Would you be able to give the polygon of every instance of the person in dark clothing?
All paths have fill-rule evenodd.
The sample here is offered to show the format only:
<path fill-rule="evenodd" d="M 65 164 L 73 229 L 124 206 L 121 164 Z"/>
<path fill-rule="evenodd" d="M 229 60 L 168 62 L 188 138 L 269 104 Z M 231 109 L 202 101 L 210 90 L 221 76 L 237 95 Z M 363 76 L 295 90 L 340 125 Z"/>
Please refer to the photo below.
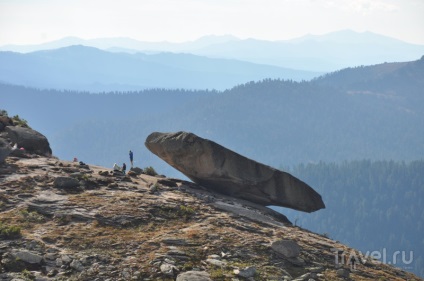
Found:
<path fill-rule="evenodd" d="M 133 153 L 130 149 L 129 154 L 129 155 L 131 166 L 132 169 L 133 167 Z"/>
<path fill-rule="evenodd" d="M 123 163 L 122 170 L 122 171 L 125 176 L 126 170 L 126 165 L 127 164 Z"/>
<path fill-rule="evenodd" d="M 352 270 L 356 269 L 356 258 L 355 256 L 351 256 L 350 259 L 350 266 Z"/>

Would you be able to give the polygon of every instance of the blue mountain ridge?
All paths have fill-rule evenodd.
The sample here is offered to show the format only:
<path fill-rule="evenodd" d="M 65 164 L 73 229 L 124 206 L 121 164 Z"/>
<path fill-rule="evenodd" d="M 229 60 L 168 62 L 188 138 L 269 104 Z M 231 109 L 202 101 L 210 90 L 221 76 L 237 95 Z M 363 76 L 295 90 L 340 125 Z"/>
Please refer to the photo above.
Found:
<path fill-rule="evenodd" d="M 78 45 L 52 50 L 45 50 L 25 54 L 10 52 L 0 52 L 0 81 L 7 83 L 39 88 L 48 88 L 87 91 L 95 92 L 112 90 L 123 91 L 151 88 L 217 89 L 223 90 L 248 81 L 257 81 L 267 78 L 293 79 L 298 81 L 310 79 L 321 74 L 317 72 L 299 71 L 280 67 L 256 64 L 236 60 L 224 59 L 214 59 L 188 54 L 162 53 L 149 55 L 141 53 L 132 54 L 124 53 L 113 53 L 95 48 Z"/>

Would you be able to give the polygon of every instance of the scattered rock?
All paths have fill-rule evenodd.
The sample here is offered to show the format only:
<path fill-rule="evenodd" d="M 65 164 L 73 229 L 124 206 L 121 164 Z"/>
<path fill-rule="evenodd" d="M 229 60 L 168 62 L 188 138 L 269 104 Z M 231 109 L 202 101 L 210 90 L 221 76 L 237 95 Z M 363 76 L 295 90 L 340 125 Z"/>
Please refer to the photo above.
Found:
<path fill-rule="evenodd" d="M 19 272 L 23 271 L 26 267 L 25 264 L 22 260 L 16 259 L 16 257 L 10 253 L 8 252 L 7 252 L 3 254 L 1 258 L 1 262 L 2 266 L 7 270 L 5 271 L 14 272 Z"/>
<path fill-rule="evenodd" d="M 349 278 L 350 273 L 348 269 L 347 269 L 342 268 L 338 269 L 336 273 L 338 277 L 345 278 Z"/>
<path fill-rule="evenodd" d="M 319 266 L 315 267 L 307 268 L 308 271 L 312 273 L 320 273 L 324 271 L 325 269 L 325 268 L 321 266 Z"/>
<path fill-rule="evenodd" d="M 227 265 L 227 262 L 215 259 L 207 259 L 206 262 L 212 265 L 220 267 L 223 267 Z"/>
<path fill-rule="evenodd" d="M 25 250 L 13 252 L 12 253 L 8 252 L 3 255 L 1 261 L 2 265 L 4 266 L 7 271 L 16 272 L 20 272 L 26 269 L 29 270 L 37 270 L 41 269 L 43 257 L 39 255 Z"/>
<path fill-rule="evenodd" d="M 177 276 L 176 281 L 212 281 L 209 274 L 207 272 L 203 271 L 189 271 L 180 274 Z"/>
<path fill-rule="evenodd" d="M 109 172 L 107 171 L 99 171 L 98 174 L 104 176 L 109 176 Z"/>
<path fill-rule="evenodd" d="M 243 269 L 236 269 L 234 270 L 234 274 L 236 274 L 236 275 L 247 279 L 248 278 L 254 277 L 256 273 L 256 268 L 254 267 L 247 267 Z"/>
<path fill-rule="evenodd" d="M 47 277 L 53 277 L 57 275 L 58 274 L 58 270 L 55 268 L 53 268 L 48 271 L 47 272 Z"/>
<path fill-rule="evenodd" d="M 71 263 L 73 259 L 68 255 L 62 255 L 61 258 L 61 262 L 64 264 L 69 264 Z"/>
<path fill-rule="evenodd" d="M 69 176 L 73 178 L 77 178 L 77 179 L 82 177 L 83 175 L 83 173 L 79 172 L 73 172 L 75 173 L 71 173 Z"/>
<path fill-rule="evenodd" d="M 109 185 L 108 183 L 108 188 L 113 189 L 114 189 L 118 188 L 118 184 L 116 183 L 110 183 Z"/>
<path fill-rule="evenodd" d="M 167 263 L 163 263 L 160 267 L 161 272 L 166 275 L 169 276 L 173 276 L 179 271 L 178 268 L 171 264 Z"/>
<path fill-rule="evenodd" d="M 213 255 L 209 255 L 208 258 L 209 259 L 215 259 L 220 260 L 221 258 L 221 256 L 220 255 L 212 254 Z"/>
<path fill-rule="evenodd" d="M 276 252 L 282 255 L 287 258 L 295 258 L 299 256 L 300 252 L 300 248 L 296 242 L 292 240 L 277 240 L 272 243 L 271 248 Z"/>
<path fill-rule="evenodd" d="M 43 259 L 43 257 L 37 254 L 29 252 L 30 251 L 19 251 L 15 253 L 14 252 L 14 256 L 19 259 L 26 263 L 33 264 L 40 264 Z"/>
<path fill-rule="evenodd" d="M 294 279 L 293 281 L 309 281 L 311 277 L 311 273 L 307 272 L 309 273 L 306 273 Z"/>
<path fill-rule="evenodd" d="M 55 253 L 47 253 L 44 255 L 44 259 L 46 260 L 55 261 L 57 258 L 57 254 Z"/>
<path fill-rule="evenodd" d="M 147 137 L 145 144 L 148 149 L 192 180 L 200 185 L 212 190 L 257 203 L 266 206 L 271 205 L 291 208 L 302 211 L 311 212 L 324 208 L 325 206 L 320 195 L 308 185 L 289 174 L 270 167 L 247 158 L 232 151 L 216 143 L 187 132 L 169 133 L 162 133 L 154 132 Z"/>
<path fill-rule="evenodd" d="M 127 172 L 127 175 L 131 177 L 136 177 L 137 175 L 138 174 L 134 172 L 130 170 L 130 171 Z"/>
<path fill-rule="evenodd" d="M 84 270 L 84 267 L 81 262 L 75 259 L 70 263 L 70 267 L 80 272 Z"/>

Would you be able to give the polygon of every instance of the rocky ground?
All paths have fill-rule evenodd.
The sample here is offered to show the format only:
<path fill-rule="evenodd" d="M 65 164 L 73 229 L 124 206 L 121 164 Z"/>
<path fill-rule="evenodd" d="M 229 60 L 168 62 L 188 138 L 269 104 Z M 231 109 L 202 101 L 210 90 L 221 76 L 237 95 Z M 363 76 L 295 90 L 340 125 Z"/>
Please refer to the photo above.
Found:
<path fill-rule="evenodd" d="M 291 225 L 285 217 L 255 204 L 209 192 L 192 183 L 158 176 L 151 176 L 134 171 L 125 176 L 114 174 L 107 168 L 64 161 L 55 158 L 35 155 L 10 156 L 0 167 L 0 280 L 224 280 L 421 280 L 414 275 L 387 265 L 377 263 L 369 259 L 357 264 L 356 269 L 351 270 L 348 264 L 335 264 L 335 248 L 350 253 L 355 250 L 321 235 Z"/>

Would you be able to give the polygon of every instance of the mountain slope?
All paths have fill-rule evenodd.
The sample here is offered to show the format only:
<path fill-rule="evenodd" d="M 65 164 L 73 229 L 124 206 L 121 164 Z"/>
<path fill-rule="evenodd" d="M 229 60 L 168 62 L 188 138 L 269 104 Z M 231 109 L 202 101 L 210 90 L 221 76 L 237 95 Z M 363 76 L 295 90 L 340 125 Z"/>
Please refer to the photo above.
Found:
<path fill-rule="evenodd" d="M 32 87 L 87 91 L 136 90 L 147 88 L 171 88 L 204 89 L 210 88 L 222 90 L 247 81 L 269 78 L 278 78 L 300 80 L 313 78 L 317 73 L 293 70 L 233 60 L 213 59 L 186 54 L 161 54 L 149 55 L 141 54 L 111 53 L 90 47 L 78 46 L 73 46 L 60 49 L 23 54 L 8 52 L 0 52 L 0 81 L 15 84 Z"/>
<path fill-rule="evenodd" d="M 245 202 L 202 190 L 194 184 L 178 180 L 133 173 L 131 176 L 122 176 L 102 167 L 75 163 L 28 154 L 24 158 L 10 157 L 0 167 L 2 180 L 0 184 L 1 198 L 1 262 L 3 279 L 20 278 L 51 280 L 90 280 L 94 278 L 124 280 L 176 280 L 181 280 L 184 275 L 202 272 L 204 280 L 231 280 L 235 278 L 252 278 L 256 280 L 310 280 L 344 280 L 347 276 L 353 280 L 419 280 L 417 276 L 378 262 L 334 240 L 282 222 Z M 351 270 L 348 257 L 358 257 Z M 75 184 L 66 187 L 64 178 Z"/>

